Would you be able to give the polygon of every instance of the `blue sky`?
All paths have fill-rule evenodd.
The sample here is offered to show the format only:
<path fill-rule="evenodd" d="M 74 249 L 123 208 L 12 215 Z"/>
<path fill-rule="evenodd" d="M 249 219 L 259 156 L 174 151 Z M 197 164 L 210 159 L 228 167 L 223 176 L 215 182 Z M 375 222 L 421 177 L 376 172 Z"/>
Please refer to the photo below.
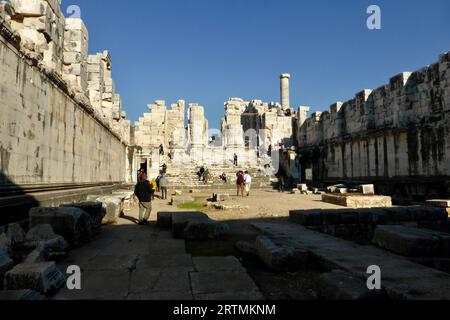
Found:
<path fill-rule="evenodd" d="M 388 82 L 389 78 L 403 71 L 413 71 L 436 61 L 439 54 L 450 50 L 450 0 L 413 1 L 399 0 L 382 1 L 350 0 L 341 1 L 321 0 L 310 1 L 292 0 L 136 0 L 128 2 L 113 0 L 63 0 L 63 11 L 71 4 L 80 5 L 82 17 L 90 32 L 89 53 L 106 50 L 111 50 L 113 62 L 113 77 L 129 118 L 135 121 L 147 110 L 145 106 L 157 99 L 166 100 L 168 105 L 179 99 L 204 105 L 211 127 L 219 127 L 219 119 L 224 116 L 223 104 L 229 97 L 258 98 L 268 101 L 279 101 L 279 74 L 291 73 L 291 102 L 293 106 L 310 105 L 313 111 L 326 110 L 334 101 L 345 101 L 362 89 L 378 87 Z M 380 5 L 382 12 L 382 30 L 371 31 L 366 28 L 367 7 L 372 4 Z"/>

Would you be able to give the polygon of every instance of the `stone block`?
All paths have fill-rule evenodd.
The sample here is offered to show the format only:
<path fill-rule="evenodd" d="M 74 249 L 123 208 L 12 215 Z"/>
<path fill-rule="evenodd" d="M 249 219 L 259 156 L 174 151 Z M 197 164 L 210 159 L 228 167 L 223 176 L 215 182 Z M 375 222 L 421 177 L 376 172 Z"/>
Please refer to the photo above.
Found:
<path fill-rule="evenodd" d="M 215 193 L 212 198 L 213 200 L 213 202 L 223 202 L 229 200 L 230 200 L 230 195 L 227 193 Z"/>
<path fill-rule="evenodd" d="M 228 225 L 224 223 L 214 222 L 216 221 L 192 221 L 188 223 L 184 231 L 184 239 L 189 240 L 212 240 L 228 234 L 230 229 Z"/>
<path fill-rule="evenodd" d="M 0 255 L 5 254 L 9 254 L 10 252 L 10 245 L 8 239 L 6 235 L 6 233 L 0 233 Z"/>
<path fill-rule="evenodd" d="M 358 211 L 356 210 L 339 210 L 339 218 L 340 224 L 356 224 L 359 222 Z"/>
<path fill-rule="evenodd" d="M 329 210 L 323 210 L 322 215 L 322 221 L 323 225 L 336 225 L 340 223 L 340 219 L 339 212 L 336 210 L 331 211 Z"/>
<path fill-rule="evenodd" d="M 334 270 L 331 272 L 322 274 L 318 277 L 317 282 L 319 288 L 318 292 L 320 299 L 333 300 L 369 300 L 383 297 L 383 293 L 368 290 L 367 285 L 362 279 L 357 278 L 346 272 L 341 270 Z"/>
<path fill-rule="evenodd" d="M 4 291 L 0 291 L 0 301 L 40 301 L 44 300 L 45 297 L 39 293 L 35 291 L 29 290 L 6 290 Z"/>
<path fill-rule="evenodd" d="M 91 201 L 89 202 L 76 203 L 68 204 L 64 204 L 60 207 L 70 207 L 77 208 L 82 210 L 90 216 L 93 222 L 94 226 L 94 228 L 98 230 L 101 226 L 103 219 L 106 215 L 106 211 L 103 207 L 102 203 L 100 202 L 95 201 Z"/>
<path fill-rule="evenodd" d="M 48 5 L 45 0 L 11 0 L 10 2 L 16 14 L 22 16 L 28 16 L 35 17 L 44 16 L 49 8 Z"/>
<path fill-rule="evenodd" d="M 193 261 L 196 271 L 201 272 L 246 272 L 246 269 L 242 265 L 240 261 L 234 256 L 228 257 L 194 257 Z"/>
<path fill-rule="evenodd" d="M 305 184 L 299 184 L 298 186 L 298 190 L 300 190 L 300 192 L 304 192 L 308 191 L 308 186 Z"/>
<path fill-rule="evenodd" d="M 428 200 L 427 203 L 428 204 L 435 207 L 444 208 L 450 208 L 450 200 Z"/>
<path fill-rule="evenodd" d="M 199 212 L 176 212 L 172 214 L 172 228 L 173 236 L 180 239 L 184 238 L 184 231 L 190 222 L 208 222 L 210 221 L 207 215 L 203 213 Z"/>
<path fill-rule="evenodd" d="M 172 226 L 172 213 L 170 212 L 158 212 L 157 215 L 157 226 L 161 228 L 171 228 Z"/>
<path fill-rule="evenodd" d="M 193 197 L 185 195 L 186 196 L 173 196 L 171 199 L 171 205 L 175 206 L 183 204 L 188 203 L 194 202 L 195 200 Z"/>
<path fill-rule="evenodd" d="M 409 257 L 437 257 L 442 254 L 440 237 L 427 230 L 408 228 L 401 226 L 378 226 L 375 231 L 373 242 L 383 248 L 398 254 Z"/>
<path fill-rule="evenodd" d="M 391 223 L 392 222 L 408 222 L 412 221 L 411 213 L 408 209 L 408 208 L 399 207 L 396 207 L 392 208 L 387 208 L 383 210 L 389 215 Z"/>
<path fill-rule="evenodd" d="M 35 256 L 38 252 L 42 252 L 43 261 L 48 261 L 55 260 L 66 257 L 68 252 L 70 248 L 69 244 L 62 236 L 55 234 L 51 225 L 45 224 L 41 225 L 38 225 L 30 229 L 26 236 L 25 247 L 31 249 L 36 249 Z"/>
<path fill-rule="evenodd" d="M 62 287 L 65 282 L 65 278 L 61 271 L 56 266 L 55 262 L 44 262 L 46 263 L 26 264 L 19 264 L 11 270 L 6 273 L 4 281 L 4 286 L 5 290 L 22 290 L 26 289 L 31 290 L 45 294 L 50 294 Z"/>
<path fill-rule="evenodd" d="M 418 221 L 416 222 L 425 221 L 447 221 L 448 219 L 448 214 L 445 208 L 440 208 L 421 206 L 418 206 L 414 207 L 407 207 L 410 212 L 412 221 Z"/>
<path fill-rule="evenodd" d="M 322 224 L 322 210 L 300 210 L 296 211 L 290 211 L 290 220 L 295 223 L 305 226 L 321 226 Z"/>
<path fill-rule="evenodd" d="M 5 275 L 9 270 L 13 268 L 15 264 L 13 260 L 5 253 L 0 253 L 0 291 L 2 288 L 3 284 L 3 280 Z"/>
<path fill-rule="evenodd" d="M 92 240 L 94 235 L 93 221 L 89 215 L 81 209 L 75 208 L 66 208 L 62 207 L 58 208 L 44 208 L 38 207 L 30 210 L 30 228 L 33 228 L 39 225 L 46 224 L 51 225 L 55 233 L 64 237 L 72 247 L 78 247 Z"/>
<path fill-rule="evenodd" d="M 379 208 L 392 207 L 392 201 L 391 197 L 383 196 L 375 196 L 352 194 L 323 194 L 322 197 L 322 201 L 333 204 L 351 208 Z"/>
<path fill-rule="evenodd" d="M 26 235 L 24 231 L 20 225 L 16 223 L 8 225 L 7 229 L 6 236 L 8 243 L 8 247 L 13 248 L 20 247 L 25 241 L 25 235 Z"/>
<path fill-rule="evenodd" d="M 361 193 L 365 195 L 375 195 L 375 186 L 372 184 L 368 185 L 361 185 Z"/>
<path fill-rule="evenodd" d="M 106 197 L 101 197 L 96 200 L 96 201 L 101 202 L 105 211 L 105 215 L 102 221 L 103 224 L 113 224 L 117 223 L 118 219 L 122 216 L 124 207 L 124 203 L 123 199 L 119 196 L 104 196 Z"/>
<path fill-rule="evenodd" d="M 275 240 L 265 236 L 260 236 L 256 239 L 255 246 L 256 253 L 266 266 L 275 271 L 292 271 L 292 272 L 301 270 L 308 266 L 309 260 L 309 254 L 307 250 L 299 246 L 296 246 L 291 243 L 284 242 L 279 239 Z"/>

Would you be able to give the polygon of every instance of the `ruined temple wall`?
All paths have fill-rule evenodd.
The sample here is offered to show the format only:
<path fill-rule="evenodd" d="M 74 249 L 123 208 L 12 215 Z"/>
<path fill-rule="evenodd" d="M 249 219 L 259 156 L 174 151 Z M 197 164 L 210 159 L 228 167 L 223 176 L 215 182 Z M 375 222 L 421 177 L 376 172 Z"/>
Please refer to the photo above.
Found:
<path fill-rule="evenodd" d="M 126 180 L 126 145 L 121 142 L 120 138 L 93 116 L 92 111 L 85 105 L 76 102 L 68 93 L 64 87 L 37 66 L 35 61 L 24 56 L 4 35 L 6 31 L 3 29 L 0 39 L 0 108 L 1 112 L 0 123 L 0 184 L 11 182 L 19 185 L 28 184 L 117 182 Z"/>
<path fill-rule="evenodd" d="M 355 98 L 342 104 L 338 103 L 332 106 L 329 111 L 314 115 L 306 121 L 296 134 L 300 148 L 300 153 L 308 158 L 309 164 L 317 169 L 319 179 L 383 179 L 417 177 L 450 177 L 450 53 L 440 56 L 439 62 L 412 73 L 403 73 L 392 78 L 388 84 L 374 90 L 365 90 L 357 94 Z"/>

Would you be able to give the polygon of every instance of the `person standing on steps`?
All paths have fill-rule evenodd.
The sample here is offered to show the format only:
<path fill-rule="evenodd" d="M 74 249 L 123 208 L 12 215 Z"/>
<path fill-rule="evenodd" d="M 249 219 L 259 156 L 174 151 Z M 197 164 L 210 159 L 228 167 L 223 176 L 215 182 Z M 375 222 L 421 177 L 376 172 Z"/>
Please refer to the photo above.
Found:
<path fill-rule="evenodd" d="M 237 179 L 237 183 L 236 181 L 237 187 L 237 194 L 238 198 L 241 192 L 242 196 L 243 198 L 244 196 L 244 191 L 245 179 L 244 177 L 245 175 L 243 171 L 240 171 L 236 173 Z"/>
<path fill-rule="evenodd" d="M 160 187 L 162 195 L 162 199 L 165 200 L 167 200 L 168 190 L 168 184 L 169 182 L 164 173 L 161 177 L 160 182 Z"/>
<path fill-rule="evenodd" d="M 234 156 L 233 161 L 234 159 L 234 166 L 238 166 L 238 156 L 235 152 Z"/>
<path fill-rule="evenodd" d="M 148 225 L 152 209 L 152 191 L 150 182 L 147 180 L 147 176 L 143 175 L 138 183 L 136 184 L 134 192 L 139 201 L 139 225 Z"/>
<path fill-rule="evenodd" d="M 248 198 L 250 195 L 252 182 L 252 178 L 248 171 L 246 171 L 244 176 L 245 190 Z"/>

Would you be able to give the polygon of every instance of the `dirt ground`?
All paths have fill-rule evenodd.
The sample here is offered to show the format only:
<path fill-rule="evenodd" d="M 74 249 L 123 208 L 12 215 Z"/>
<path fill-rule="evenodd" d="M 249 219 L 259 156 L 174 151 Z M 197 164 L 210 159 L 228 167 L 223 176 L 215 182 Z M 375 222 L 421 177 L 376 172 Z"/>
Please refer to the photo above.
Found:
<path fill-rule="evenodd" d="M 258 190 L 251 193 L 251 197 L 237 197 L 235 193 L 230 193 L 231 199 L 222 203 L 229 207 L 237 205 L 246 209 L 238 210 L 219 210 L 206 207 L 207 200 L 212 194 L 191 194 L 196 199 L 195 204 L 202 203 L 206 205 L 201 211 L 207 214 L 211 219 L 228 223 L 232 232 L 226 237 L 212 241 L 190 241 L 186 242 L 187 251 L 194 256 L 235 256 L 239 258 L 268 300 L 314 300 L 318 299 L 315 286 L 315 277 L 324 271 L 317 269 L 291 273 L 277 273 L 270 271 L 255 255 L 243 253 L 236 248 L 235 244 L 240 241 L 253 243 L 259 234 L 251 225 L 252 222 L 264 220 L 287 221 L 289 216 L 289 211 L 299 209 L 340 208 L 331 204 L 323 203 L 320 196 L 314 195 L 304 195 L 285 193 L 269 190 Z M 156 213 L 160 211 L 196 211 L 182 209 L 169 205 L 168 201 L 156 199 L 153 205 L 152 220 L 156 219 Z"/>

